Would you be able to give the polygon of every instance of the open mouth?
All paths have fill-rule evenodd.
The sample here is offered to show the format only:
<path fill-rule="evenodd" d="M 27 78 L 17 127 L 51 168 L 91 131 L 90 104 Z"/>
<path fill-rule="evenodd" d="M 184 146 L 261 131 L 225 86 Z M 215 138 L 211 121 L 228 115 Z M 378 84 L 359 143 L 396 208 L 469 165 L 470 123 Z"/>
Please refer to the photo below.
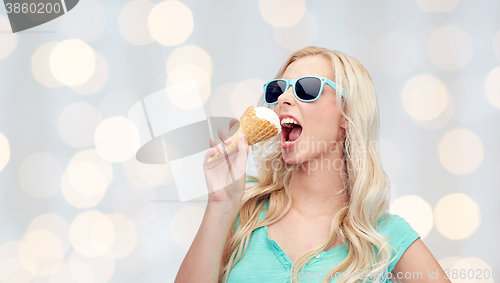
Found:
<path fill-rule="evenodd" d="M 294 145 L 295 143 L 299 138 L 302 132 L 302 126 L 297 124 L 291 123 L 286 123 L 282 124 L 282 147 L 284 148 L 288 148 Z"/>

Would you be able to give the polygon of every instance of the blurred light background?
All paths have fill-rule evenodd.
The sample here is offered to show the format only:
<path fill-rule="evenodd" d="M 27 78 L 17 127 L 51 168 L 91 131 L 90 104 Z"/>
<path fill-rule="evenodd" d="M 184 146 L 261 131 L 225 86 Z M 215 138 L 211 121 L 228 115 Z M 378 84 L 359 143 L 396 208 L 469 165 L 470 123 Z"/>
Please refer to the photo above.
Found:
<path fill-rule="evenodd" d="M 81 0 L 69 13 L 49 23 L 12 35 L 4 5 L 0 12 L 0 282 L 31 282 L 172 282 L 202 220 L 207 201 L 180 202 L 173 181 L 175 173 L 165 165 L 142 164 L 136 161 L 129 136 L 127 112 L 134 103 L 154 92 L 173 84 L 195 78 L 208 116 L 240 117 L 249 104 L 256 104 L 265 81 L 272 79 L 287 56 L 304 46 L 315 45 L 338 50 L 356 58 L 367 68 L 376 86 L 381 116 L 380 148 L 383 165 L 391 180 L 391 212 L 401 215 L 410 223 L 445 269 L 483 270 L 483 277 L 494 270 L 498 283 L 500 263 L 500 2 L 495 0 L 408 0 L 306 1 L 302 0 L 218 1 Z M 495 282 L 490 274 L 488 280 L 457 279 L 452 282 Z M 256 172 L 250 159 L 248 175 Z"/>

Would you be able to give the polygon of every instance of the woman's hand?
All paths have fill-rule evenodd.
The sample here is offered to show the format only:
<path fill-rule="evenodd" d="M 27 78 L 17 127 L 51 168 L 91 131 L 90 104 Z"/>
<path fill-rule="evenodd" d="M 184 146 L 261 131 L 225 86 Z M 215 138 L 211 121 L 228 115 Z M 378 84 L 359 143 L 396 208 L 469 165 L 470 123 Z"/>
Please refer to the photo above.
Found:
<path fill-rule="evenodd" d="M 207 151 L 204 161 L 203 166 L 206 181 L 209 192 L 209 196 L 208 200 L 210 204 L 220 205 L 227 208 L 238 208 L 245 189 L 246 171 L 249 149 L 246 139 L 246 135 L 242 135 L 238 141 L 237 150 L 230 154 L 218 159 L 212 161 L 208 164 L 207 160 L 218 151 L 224 154 L 224 149 L 222 148 L 221 139 L 226 145 L 231 143 L 231 139 L 228 128 L 220 127 L 218 130 L 219 138 L 214 139 L 210 138 L 211 149 Z M 231 127 L 239 121 L 233 118 L 230 122 L 229 126 Z"/>

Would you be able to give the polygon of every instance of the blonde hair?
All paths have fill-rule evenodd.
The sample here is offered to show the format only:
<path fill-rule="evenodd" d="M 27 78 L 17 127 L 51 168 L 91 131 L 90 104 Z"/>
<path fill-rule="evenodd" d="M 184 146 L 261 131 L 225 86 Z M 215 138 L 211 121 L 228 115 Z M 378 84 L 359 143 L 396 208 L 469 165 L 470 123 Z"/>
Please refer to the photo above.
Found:
<path fill-rule="evenodd" d="M 332 268 L 329 274 L 339 274 L 338 282 L 358 282 L 360 278 L 339 276 L 343 271 L 350 272 L 362 270 L 367 274 L 385 274 L 391 261 L 391 248 L 387 243 L 391 240 L 378 233 L 376 223 L 385 216 L 388 210 L 389 194 L 389 181 L 380 163 L 377 147 L 379 128 L 379 115 L 375 91 L 371 78 L 365 68 L 355 59 L 340 52 L 318 47 L 310 46 L 293 53 L 282 66 L 275 78 L 281 78 L 287 67 L 293 62 L 303 57 L 317 55 L 321 56 L 331 63 L 336 84 L 344 89 L 344 97 L 336 95 L 338 110 L 346 120 L 345 140 L 343 147 L 345 172 L 342 172 L 344 188 L 347 192 L 348 204 L 339 210 L 332 221 L 330 236 L 325 243 L 302 254 L 294 262 L 291 269 L 294 283 L 298 282 L 297 274 L 311 258 L 329 247 L 339 238 L 348 251 L 347 257 L 338 265 Z M 245 253 L 252 231 L 260 227 L 271 225 L 285 216 L 291 207 L 292 201 L 289 185 L 293 165 L 284 162 L 278 135 L 264 142 L 251 146 L 254 156 L 258 173 L 257 177 L 247 176 L 256 182 L 247 184 L 240 208 L 240 225 L 236 231 L 232 228 L 233 233 L 226 253 L 223 258 L 225 263 L 219 275 L 219 282 L 226 282 L 230 271 Z M 259 213 L 268 199 L 269 206 L 266 216 L 258 222 Z M 257 105 L 274 109 L 269 105 L 265 104 L 262 97 Z M 322 282 L 327 282 L 332 278 L 325 278 Z"/>

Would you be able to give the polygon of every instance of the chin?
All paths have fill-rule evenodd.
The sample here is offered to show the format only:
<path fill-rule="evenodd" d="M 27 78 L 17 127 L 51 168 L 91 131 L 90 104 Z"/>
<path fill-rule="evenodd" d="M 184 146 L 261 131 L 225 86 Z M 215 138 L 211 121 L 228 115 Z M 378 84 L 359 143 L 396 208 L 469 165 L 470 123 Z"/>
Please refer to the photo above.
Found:
<path fill-rule="evenodd" d="M 303 163 L 307 161 L 306 159 L 302 158 L 297 154 L 293 152 L 286 152 L 282 151 L 282 157 L 286 164 L 299 164 Z"/>

